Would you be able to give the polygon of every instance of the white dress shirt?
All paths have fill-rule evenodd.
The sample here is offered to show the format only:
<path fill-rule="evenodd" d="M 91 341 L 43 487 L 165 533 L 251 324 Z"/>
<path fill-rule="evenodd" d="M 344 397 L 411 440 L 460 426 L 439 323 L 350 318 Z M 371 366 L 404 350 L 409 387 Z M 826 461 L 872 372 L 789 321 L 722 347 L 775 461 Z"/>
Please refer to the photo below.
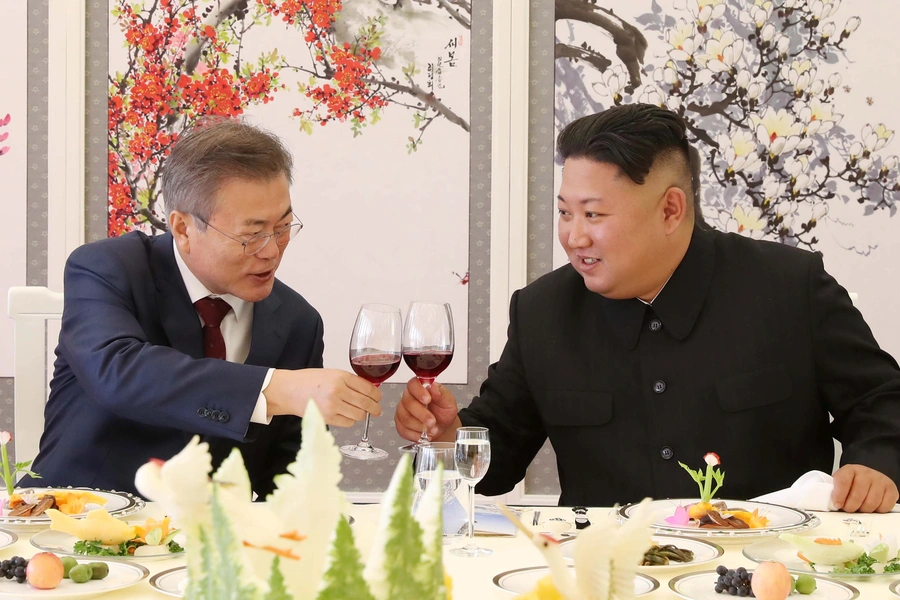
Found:
<path fill-rule="evenodd" d="M 221 298 L 231 306 L 232 310 L 223 318 L 220 327 L 225 343 L 227 361 L 243 364 L 249 354 L 252 334 L 253 312 L 253 304 L 229 294 L 219 295 L 211 293 L 188 268 L 173 240 L 173 248 L 177 264 L 192 304 L 198 300 L 208 296 Z M 263 382 L 258 399 L 250 420 L 252 423 L 269 424 L 271 420 L 267 413 L 267 401 L 262 391 L 267 387 L 275 369 L 270 367 Z M 202 327 L 204 323 L 198 312 L 198 319 Z"/>

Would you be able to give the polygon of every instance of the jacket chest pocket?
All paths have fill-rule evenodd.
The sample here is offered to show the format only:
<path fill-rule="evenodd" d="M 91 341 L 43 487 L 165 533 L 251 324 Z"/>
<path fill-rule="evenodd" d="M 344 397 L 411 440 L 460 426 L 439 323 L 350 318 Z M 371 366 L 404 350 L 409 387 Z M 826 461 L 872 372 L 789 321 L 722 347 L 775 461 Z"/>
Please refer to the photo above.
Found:
<path fill-rule="evenodd" d="M 792 390 L 792 385 L 790 377 L 786 369 L 781 365 L 776 365 L 760 368 L 716 381 L 716 391 L 720 407 L 727 412 L 737 412 L 771 405 L 785 400 L 791 396 Z"/>
<path fill-rule="evenodd" d="M 586 427 L 604 425 L 612 419 L 613 413 L 613 395 L 608 392 L 560 390 L 547 390 L 546 395 L 546 400 L 541 406 L 542 417 L 548 426 L 565 427 Z"/>

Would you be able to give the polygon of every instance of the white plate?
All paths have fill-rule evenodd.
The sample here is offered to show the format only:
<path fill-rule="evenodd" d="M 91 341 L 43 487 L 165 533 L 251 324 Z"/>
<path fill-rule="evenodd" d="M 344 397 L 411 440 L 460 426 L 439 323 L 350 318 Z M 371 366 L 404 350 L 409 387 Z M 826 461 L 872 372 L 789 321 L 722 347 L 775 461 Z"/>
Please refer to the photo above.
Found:
<path fill-rule="evenodd" d="M 767 561 L 773 561 L 782 563 L 793 573 L 818 573 L 837 578 L 849 580 L 864 581 L 874 578 L 892 578 L 900 576 L 898 572 L 885 573 L 878 570 L 883 567 L 883 563 L 877 563 L 872 567 L 876 570 L 876 574 L 850 574 L 830 573 L 836 567 L 832 565 L 817 565 L 816 569 L 811 569 L 809 565 L 797 556 L 798 549 L 786 541 L 776 538 L 758 542 L 745 547 L 742 551 L 745 557 L 754 562 L 759 563 Z"/>
<path fill-rule="evenodd" d="M 900 596 L 900 580 L 897 580 L 891 584 L 889 588 L 892 593 L 898 596 Z"/>
<path fill-rule="evenodd" d="M 76 488 L 54 487 L 52 488 L 27 488 L 35 491 L 39 495 L 50 490 L 65 490 L 70 489 L 88 491 L 107 499 L 106 504 L 101 507 L 93 504 L 88 504 L 82 512 L 71 516 L 77 519 L 86 517 L 90 509 L 103 508 L 113 516 L 122 517 L 130 515 L 142 510 L 145 506 L 144 500 L 127 492 L 108 491 L 85 488 Z M 9 526 L 38 526 L 45 527 L 50 525 L 50 519 L 45 513 L 37 517 L 22 516 L 18 517 L 10 517 L 5 514 L 9 511 L 5 508 L 6 500 L 5 494 L 2 499 L 4 516 L 0 516 L 0 523 Z"/>
<path fill-rule="evenodd" d="M 66 600 L 74 598 L 92 598 L 112 591 L 119 590 L 133 586 L 149 576 L 149 571 L 138 563 L 92 560 L 79 560 L 78 563 L 103 562 L 109 566 L 109 575 L 101 580 L 93 580 L 80 584 L 64 578 L 57 588 L 49 590 L 37 590 L 26 583 L 20 584 L 14 580 L 0 579 L 0 598 L 10 598 L 14 599 L 29 598 L 39 598 L 45 600 Z"/>
<path fill-rule="evenodd" d="M 66 533 L 47 529 L 34 534 L 31 538 L 31 544 L 38 549 L 54 553 L 58 555 L 68 555 L 88 559 L 90 556 L 74 554 L 74 546 L 78 538 Z M 173 553 L 168 551 L 168 545 L 153 547 L 159 551 L 149 554 L 142 554 L 138 556 L 106 556 L 96 557 L 104 560 L 155 560 L 181 557 L 185 552 Z"/>
<path fill-rule="evenodd" d="M 698 502 L 699 499 L 682 498 L 651 501 L 649 505 L 654 515 L 652 525 L 657 533 L 714 539 L 719 543 L 739 542 L 744 543 L 749 539 L 771 537 L 787 532 L 792 532 L 820 525 L 819 518 L 801 510 L 762 502 L 715 499 L 715 501 L 724 501 L 730 507 L 741 508 L 751 512 L 758 508 L 760 516 L 769 518 L 769 525 L 763 528 L 749 529 L 701 529 L 697 527 L 672 525 L 664 520 L 668 517 L 673 516 L 678 505 L 685 506 Z M 638 504 L 628 504 L 619 510 L 620 518 L 628 519 Z"/>
<path fill-rule="evenodd" d="M 534 589 L 538 581 L 549 574 L 549 567 L 541 566 L 511 570 L 496 575 L 493 579 L 493 583 L 500 589 L 513 594 L 524 594 Z M 635 578 L 635 596 L 640 596 L 650 593 L 659 587 L 658 580 L 643 574 L 637 574 Z M 569 565 L 572 572 L 574 577 L 574 566 Z"/>
<path fill-rule="evenodd" d="M 0 549 L 8 547 L 12 545 L 18 541 L 18 537 L 15 533 L 0 529 Z"/>
<path fill-rule="evenodd" d="M 703 571 L 677 576 L 669 581 L 669 587 L 679 597 L 689 600 L 720 600 L 733 597 L 726 594 L 719 594 L 715 592 L 715 586 L 718 576 L 715 571 Z M 812 600 L 852 600 L 859 597 L 859 591 L 852 586 L 820 576 L 814 575 L 817 581 L 817 590 L 810 595 L 796 596 L 796 598 L 808 598 Z"/>
<path fill-rule="evenodd" d="M 180 587 L 187 578 L 187 567 L 178 567 L 158 573 L 151 578 L 149 583 L 153 588 L 162 593 L 171 596 L 180 598 L 184 597 Z"/>
<path fill-rule="evenodd" d="M 651 539 L 661 546 L 671 544 L 683 549 L 689 550 L 694 553 L 694 560 L 686 563 L 679 563 L 673 562 L 668 565 L 642 566 L 638 567 L 639 570 L 649 573 L 685 569 L 714 561 L 724 554 L 724 548 L 710 542 L 680 536 L 658 535 L 653 535 Z M 572 538 L 562 542 L 559 547 L 564 557 L 570 560 L 574 560 L 574 551 L 576 539 Z"/>

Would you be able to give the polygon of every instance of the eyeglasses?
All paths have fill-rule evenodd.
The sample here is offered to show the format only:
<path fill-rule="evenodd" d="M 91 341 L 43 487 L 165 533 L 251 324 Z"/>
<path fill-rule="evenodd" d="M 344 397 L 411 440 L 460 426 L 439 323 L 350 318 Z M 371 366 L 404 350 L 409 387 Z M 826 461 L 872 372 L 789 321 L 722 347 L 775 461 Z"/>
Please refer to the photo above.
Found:
<path fill-rule="evenodd" d="M 303 223 L 298 219 L 295 213 L 292 213 L 295 221 L 281 229 L 272 233 L 258 233 L 245 240 L 225 232 L 217 228 L 207 221 L 196 215 L 192 215 L 206 225 L 223 235 L 241 244 L 245 255 L 254 255 L 260 252 L 267 244 L 270 238 L 274 237 L 277 245 L 282 246 L 286 246 L 290 240 L 294 238 L 303 227 Z"/>

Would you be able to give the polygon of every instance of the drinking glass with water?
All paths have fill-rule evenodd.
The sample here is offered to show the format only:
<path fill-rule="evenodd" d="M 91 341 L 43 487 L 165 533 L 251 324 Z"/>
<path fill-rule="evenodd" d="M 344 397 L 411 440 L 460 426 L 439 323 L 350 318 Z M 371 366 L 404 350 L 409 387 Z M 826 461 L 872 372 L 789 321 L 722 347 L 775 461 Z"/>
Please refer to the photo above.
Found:
<path fill-rule="evenodd" d="M 450 552 L 456 556 L 469 557 L 485 556 L 492 554 L 492 550 L 476 546 L 474 542 L 474 488 L 487 472 L 490 464 L 491 453 L 488 429 L 481 427 L 460 427 L 457 431 L 455 450 L 455 465 L 460 477 L 468 483 L 468 544 L 463 547 L 454 549 Z"/>
<path fill-rule="evenodd" d="M 444 540 L 460 538 L 462 534 L 461 530 L 466 518 L 465 510 L 458 497 L 461 479 L 455 463 L 455 443 L 434 442 L 427 445 L 419 445 L 416 450 L 416 494 L 414 502 L 414 512 L 426 488 L 436 479 L 439 464 L 443 467 L 442 481 Z"/>

